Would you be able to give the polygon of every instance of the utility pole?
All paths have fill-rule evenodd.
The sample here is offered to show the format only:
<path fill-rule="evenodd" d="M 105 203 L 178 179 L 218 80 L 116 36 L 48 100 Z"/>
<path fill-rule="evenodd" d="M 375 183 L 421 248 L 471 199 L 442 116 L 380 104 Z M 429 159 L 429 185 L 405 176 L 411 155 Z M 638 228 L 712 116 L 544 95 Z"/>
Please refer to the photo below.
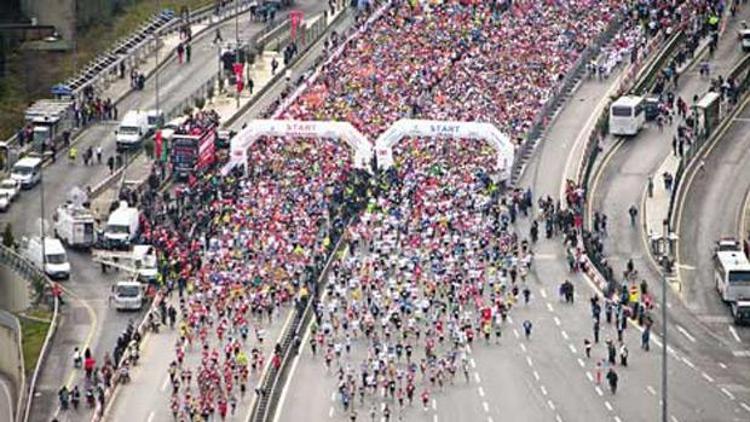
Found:
<path fill-rule="evenodd" d="M 240 59 L 239 55 L 240 51 L 239 38 L 240 40 L 239 31 L 239 0 L 235 0 L 235 63 L 239 65 Z M 240 104 L 240 94 L 239 89 L 235 89 L 236 93 L 236 105 L 239 110 Z M 236 87 L 239 87 L 239 79 L 242 75 L 241 72 L 235 75 Z"/>
<path fill-rule="evenodd" d="M 661 305 L 662 311 L 663 339 L 662 355 L 661 392 L 662 396 L 661 405 L 661 422 L 668 422 L 668 358 L 667 354 L 668 340 L 667 333 L 668 329 L 667 312 L 667 276 L 669 256 L 669 221 L 663 220 L 663 233 L 661 241 L 660 255 L 660 261 L 662 265 L 661 277 L 662 279 L 662 292 Z"/>
<path fill-rule="evenodd" d="M 160 45 L 159 30 L 157 29 L 154 33 L 156 41 L 155 58 L 155 70 L 154 74 L 155 90 L 155 108 L 159 113 L 160 107 L 159 84 L 159 53 Z M 162 10 L 161 9 L 161 4 L 160 0 L 157 0 L 157 13 L 160 14 Z M 157 128 L 161 127 L 161 122 L 157 122 Z"/>

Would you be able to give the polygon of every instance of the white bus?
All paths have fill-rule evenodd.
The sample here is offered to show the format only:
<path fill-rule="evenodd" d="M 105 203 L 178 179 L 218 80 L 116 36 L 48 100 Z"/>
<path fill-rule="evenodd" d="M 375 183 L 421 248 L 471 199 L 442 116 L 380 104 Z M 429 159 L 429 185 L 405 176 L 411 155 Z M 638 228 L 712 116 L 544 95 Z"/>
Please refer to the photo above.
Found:
<path fill-rule="evenodd" d="M 725 248 L 719 247 L 715 253 L 714 258 L 714 273 L 716 287 L 723 301 L 734 303 L 740 301 L 746 301 L 750 300 L 750 262 L 744 252 L 739 248 L 732 250 L 726 250 Z"/>
<path fill-rule="evenodd" d="M 609 120 L 609 130 L 610 134 L 618 136 L 636 136 L 644 124 L 646 120 L 644 98 L 637 96 L 623 96 L 616 100 L 610 107 Z"/>

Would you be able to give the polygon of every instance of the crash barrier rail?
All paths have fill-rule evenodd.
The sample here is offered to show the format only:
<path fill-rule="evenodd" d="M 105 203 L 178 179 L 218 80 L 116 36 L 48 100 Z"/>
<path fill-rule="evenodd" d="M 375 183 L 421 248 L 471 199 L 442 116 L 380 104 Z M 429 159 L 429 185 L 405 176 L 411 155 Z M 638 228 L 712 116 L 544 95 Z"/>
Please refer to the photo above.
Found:
<path fill-rule="evenodd" d="M 15 412 L 10 409 L 11 417 L 11 421 L 22 421 L 24 406 L 26 382 L 24 357 L 22 344 L 23 340 L 22 335 L 22 329 L 20 322 L 16 316 L 9 312 L 4 310 L 0 310 L 0 326 L 3 326 L 15 333 L 16 353 L 17 353 L 18 365 L 14 368 L 15 374 L 11 374 L 14 388 L 16 392 Z M 10 400 L 14 399 L 11 395 Z M 13 413 L 16 415 L 13 419 Z"/>
<path fill-rule="evenodd" d="M 280 344 L 282 352 L 281 364 L 277 370 L 273 365 L 269 365 L 264 373 L 254 401 L 249 421 L 258 422 L 267 422 L 273 420 L 277 405 L 293 360 L 303 346 L 301 340 L 312 319 L 315 303 L 319 297 L 333 262 L 340 249 L 352 220 L 351 216 L 339 233 L 333 233 L 337 239 L 334 246 L 331 250 L 324 266 L 315 270 L 320 271 L 315 283 L 315 290 L 309 294 L 303 309 L 296 306 L 292 311 L 291 320 L 282 334 Z M 299 341 L 296 345 L 295 338 Z"/>
<path fill-rule="evenodd" d="M 636 77 L 636 82 L 630 90 L 633 95 L 644 95 L 650 92 L 661 70 L 665 68 L 669 62 L 674 56 L 686 37 L 685 31 L 680 30 L 675 33 L 669 38 L 659 54 L 646 66 L 644 66 Z"/>
<path fill-rule="evenodd" d="M 51 295 L 53 315 L 33 373 L 28 388 L 19 393 L 19 403 L 25 403 L 23 418 L 18 420 L 28 421 L 35 394 L 37 380 L 46 359 L 49 353 L 50 345 L 56 332 L 59 321 L 59 301 L 56 295 Z M 49 280 L 44 273 L 40 270 L 31 262 L 10 248 L 0 244 L 0 265 L 4 265 L 12 269 L 30 283 L 35 283 L 42 279 L 49 285 Z"/>
<path fill-rule="evenodd" d="M 598 36 L 594 42 L 585 48 L 569 72 L 547 100 L 542 108 L 537 114 L 525 139 L 515 151 L 511 174 L 510 185 L 515 186 L 522 173 L 524 167 L 544 132 L 551 122 L 556 112 L 564 103 L 569 95 L 575 88 L 585 71 L 587 64 L 598 55 L 601 47 L 607 44 L 611 39 L 622 27 L 624 20 L 622 15 L 618 14 L 610 23 L 607 29 Z"/>
<path fill-rule="evenodd" d="M 619 93 L 631 92 L 635 93 L 646 92 L 651 89 L 658 73 L 667 65 L 681 44 L 674 41 L 686 39 L 678 33 L 684 33 L 681 29 L 667 40 L 659 52 L 644 63 L 633 63 L 627 72 L 625 78 L 620 82 Z M 596 125 L 592 129 L 577 168 L 575 182 L 584 189 L 584 204 L 593 198 L 588 198 L 590 177 L 597 161 L 598 156 L 601 151 L 600 142 L 606 135 L 608 123 L 609 104 L 607 104 L 602 111 Z M 585 239 L 581 236 L 581 242 L 584 252 L 583 256 L 584 271 L 602 292 L 609 293 L 616 289 L 616 280 L 606 277 L 607 271 L 600 259 L 594 259 L 591 249 Z M 584 230 L 588 222 L 586 207 L 584 207 Z M 655 39 L 649 45 L 649 49 L 653 48 L 659 42 Z M 700 53 L 695 53 L 691 60 L 695 61 Z M 560 200 L 563 204 L 566 199 L 561 197 Z M 674 190 L 677 190 L 676 178 Z M 641 57 L 649 55 L 645 53 Z"/>
<path fill-rule="evenodd" d="M 731 69 L 727 76 L 727 80 L 734 80 L 737 85 L 738 92 L 736 102 L 722 101 L 722 108 L 720 118 L 720 122 L 710 135 L 698 134 L 693 144 L 686 148 L 680 159 L 678 167 L 674 175 L 673 186 L 671 192 L 668 212 L 669 228 L 672 229 L 676 227 L 678 212 L 675 207 L 686 193 L 682 182 L 687 172 L 694 172 L 697 158 L 705 152 L 707 146 L 720 141 L 726 129 L 741 110 L 740 106 L 750 92 L 750 56 L 746 56 Z"/>

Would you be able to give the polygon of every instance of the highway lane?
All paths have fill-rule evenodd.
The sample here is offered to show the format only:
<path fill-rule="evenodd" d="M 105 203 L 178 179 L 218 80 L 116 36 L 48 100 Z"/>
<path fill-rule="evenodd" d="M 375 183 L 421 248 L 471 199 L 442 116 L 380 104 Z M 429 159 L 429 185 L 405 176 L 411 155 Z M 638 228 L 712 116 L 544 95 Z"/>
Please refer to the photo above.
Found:
<path fill-rule="evenodd" d="M 53 345 L 52 351 L 41 375 L 38 389 L 43 396 L 34 401 L 33 414 L 43 418 L 56 412 L 57 407 L 56 394 L 61 384 L 76 382 L 80 379 L 80 373 L 71 372 L 70 361 L 73 347 L 89 343 L 95 355 L 100 358 L 106 352 L 111 352 L 117 338 L 130 319 L 138 320 L 141 314 L 109 312 L 107 300 L 111 283 L 119 277 L 115 274 L 104 276 L 90 262 L 86 253 L 69 252 L 73 274 L 72 279 L 63 285 L 74 297 L 69 297 L 70 309 L 64 312 L 63 319 Z M 175 58 L 171 60 L 159 70 L 161 106 L 165 110 L 172 107 L 215 74 L 218 67 L 218 57 L 216 49 L 212 44 L 213 36 L 208 35 L 193 41 L 192 62 L 180 65 Z M 83 187 L 94 185 L 108 174 L 107 165 L 83 166 L 80 161 L 75 165 L 69 164 L 59 153 L 57 162 L 45 168 L 45 212 L 50 234 L 51 216 L 55 207 L 63 203 L 73 186 Z M 24 192 L 2 220 L 12 223 L 16 238 L 38 232 L 37 218 L 40 214 L 39 187 L 29 192 Z M 101 146 L 103 150 L 103 162 L 115 154 L 114 131 L 116 127 L 116 122 L 102 122 L 93 125 L 81 133 L 74 141 L 80 157 L 87 148 Z M 151 77 L 143 91 L 131 91 L 118 105 L 120 117 L 129 109 L 145 109 L 153 107 L 156 98 Z M 310 14 L 323 10 L 327 5 L 313 0 L 297 1 L 297 7 Z M 240 38 L 260 29 L 260 24 L 251 23 L 248 14 L 240 17 Z M 221 30 L 225 37 L 234 34 L 234 20 L 221 24 Z M 288 11 L 279 14 L 279 19 L 284 19 Z"/>
<path fill-rule="evenodd" d="M 634 203 L 641 213 L 647 180 L 671 151 L 671 143 L 674 127 L 667 127 L 662 134 L 656 128 L 648 127 L 638 137 L 619 142 L 614 146 L 615 150 L 604 164 L 602 173 L 593 179 L 591 195 L 591 210 L 602 212 L 608 216 L 608 236 L 605 240 L 605 252 L 617 275 L 623 271 L 627 260 L 632 258 L 639 273 L 639 277 L 647 280 L 656 296 L 660 298 L 659 275 L 648 253 L 643 231 L 639 226 L 630 226 L 627 210 Z M 702 322 L 700 312 L 696 315 L 695 303 L 685 298 L 681 302 L 669 293 L 670 308 L 669 323 L 672 328 L 669 340 L 671 345 L 701 370 L 709 371 L 709 378 L 720 377 L 722 381 L 713 383 L 716 388 L 732 388 L 741 393 L 747 400 L 747 389 L 738 386 L 747 385 L 746 364 L 732 355 L 732 349 L 726 347 L 730 338 L 728 330 L 717 331 L 713 327 Z M 719 48 L 712 62 L 713 69 L 727 70 L 740 59 L 741 53 L 733 36 L 727 35 L 720 41 Z M 700 78 L 695 70 L 690 70 L 680 78 L 679 94 L 690 103 L 692 96 L 706 91 L 708 81 Z M 711 389 L 690 387 L 683 383 L 670 381 L 674 398 L 679 402 L 684 394 L 686 404 L 698 390 L 707 392 Z M 739 18 L 729 24 L 728 34 L 732 34 L 738 22 Z M 718 410 L 728 404 L 717 401 L 711 406 Z M 605 142 L 605 150 L 612 148 L 615 141 L 610 139 Z M 657 189 L 663 189 L 661 180 L 657 178 L 654 182 Z M 681 244 L 693 242 L 689 236 L 681 238 Z M 717 361 L 725 365 L 717 367 Z"/>
<path fill-rule="evenodd" d="M 702 321 L 729 337 L 724 346 L 736 350 L 750 349 L 750 327 L 734 326 L 728 306 L 722 302 L 715 289 L 712 262 L 714 242 L 721 236 L 737 236 L 746 193 L 750 187 L 750 166 L 746 165 L 750 157 L 750 138 L 746 136 L 750 125 L 750 108 L 746 107 L 731 124 L 727 131 L 705 158 L 705 170 L 696 175 L 687 191 L 682 211 L 679 237 L 690 241 L 680 242 L 680 275 L 684 285 L 683 296 Z"/>

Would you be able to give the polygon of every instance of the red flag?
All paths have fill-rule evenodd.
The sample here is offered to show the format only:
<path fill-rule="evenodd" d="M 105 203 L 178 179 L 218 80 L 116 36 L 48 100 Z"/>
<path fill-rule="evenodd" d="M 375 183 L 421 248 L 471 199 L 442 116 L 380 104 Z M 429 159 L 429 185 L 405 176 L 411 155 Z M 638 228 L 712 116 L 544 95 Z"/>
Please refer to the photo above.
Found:
<path fill-rule="evenodd" d="M 161 130 L 157 130 L 155 134 L 155 157 L 160 158 L 162 154 L 162 145 L 163 141 L 162 134 Z"/>
<path fill-rule="evenodd" d="M 294 10 L 289 13 L 291 35 L 291 39 L 294 40 L 296 39 L 296 33 L 299 26 L 302 21 L 303 17 L 303 12 L 298 10 Z"/>

